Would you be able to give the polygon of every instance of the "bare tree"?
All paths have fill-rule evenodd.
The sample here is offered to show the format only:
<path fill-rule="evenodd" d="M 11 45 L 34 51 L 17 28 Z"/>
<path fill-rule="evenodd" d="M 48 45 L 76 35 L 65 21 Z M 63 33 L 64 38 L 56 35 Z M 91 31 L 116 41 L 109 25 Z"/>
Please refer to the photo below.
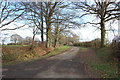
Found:
<path fill-rule="evenodd" d="M 90 14 L 95 15 L 96 15 L 97 18 L 100 19 L 100 22 L 96 23 L 92 22 L 86 22 L 88 23 L 98 25 L 99 23 L 100 27 L 97 28 L 101 30 L 101 47 L 104 47 L 106 43 L 105 44 L 106 40 L 105 41 L 106 30 L 105 23 L 111 20 L 117 19 L 119 17 L 120 13 L 120 12 L 117 12 L 120 10 L 117 5 L 117 2 L 111 2 L 107 0 L 103 1 L 104 0 L 94 0 L 93 4 L 88 3 L 90 2 L 84 2 L 86 1 L 82 2 L 84 1 L 76 3 L 75 4 L 77 7 L 78 8 L 82 9 L 84 12 L 87 12 L 80 17 L 82 17 L 86 15 L 92 15 Z"/>
<path fill-rule="evenodd" d="M 24 14 L 24 11 L 25 13 L 24 7 L 20 6 L 18 3 L 12 2 L 6 2 L 8 1 L 2 2 L 1 0 L 0 4 L 1 8 L 0 13 L 0 27 L 2 30 L 0 31 L 7 30 L 13 30 L 18 29 L 24 26 L 19 26 L 16 28 L 10 29 L 12 28 L 8 29 L 10 28 L 3 28 L 3 27 L 12 23 L 13 22 L 14 22 Z"/>
<path fill-rule="evenodd" d="M 53 3 L 51 2 L 45 2 L 44 5 L 45 5 L 43 11 L 44 9 L 45 16 L 44 14 L 46 25 L 46 47 L 50 47 L 51 45 L 51 38 L 50 40 L 51 32 L 51 21 L 53 20 L 51 20 L 54 12 L 56 8 L 58 2 Z"/>
<path fill-rule="evenodd" d="M 24 40 L 24 43 L 31 44 L 33 42 L 32 37 L 27 36 Z"/>
<path fill-rule="evenodd" d="M 14 35 L 11 35 L 11 41 L 14 41 L 15 44 L 17 44 L 17 42 L 21 42 L 23 39 L 20 35 L 16 34 L 12 34 Z"/>
<path fill-rule="evenodd" d="M 41 41 L 44 42 L 44 24 L 43 26 L 44 21 L 44 17 L 42 9 L 43 9 L 42 3 L 44 2 L 35 2 L 37 3 L 33 2 L 29 2 L 27 3 L 22 3 L 22 5 L 24 5 L 26 10 L 26 14 L 27 18 L 26 18 L 28 21 L 28 23 L 32 23 L 33 27 L 37 27 L 37 30 L 36 28 L 37 31 L 33 30 L 35 31 L 33 32 L 35 32 L 40 31 L 41 35 Z M 30 25 L 31 27 L 31 24 Z M 39 29 L 40 30 L 38 30 L 38 29 Z"/>
<path fill-rule="evenodd" d="M 62 10 L 66 8 L 70 5 L 69 4 L 59 3 L 55 3 L 57 4 L 55 9 L 54 10 L 53 14 L 50 19 L 50 25 L 51 23 L 50 28 L 50 34 L 49 32 L 50 35 L 48 36 L 53 37 L 54 37 L 53 40 L 52 39 L 53 38 L 49 38 L 51 39 L 49 42 L 51 42 L 48 44 L 52 45 L 51 44 L 55 47 L 57 46 L 59 37 L 59 34 L 66 29 L 70 28 L 69 24 L 71 19 L 75 18 L 73 17 L 75 16 L 70 14 L 72 13 L 67 14 L 69 13 L 63 13 L 64 10 Z M 53 45 L 52 43 L 53 41 Z M 47 22 L 47 19 L 46 20 Z M 72 27 L 73 29 L 73 26 Z"/>
<path fill-rule="evenodd" d="M 63 22 L 71 19 L 70 15 L 71 16 L 72 15 L 65 14 L 61 14 L 62 11 L 60 10 L 63 10 L 66 6 L 67 8 L 68 4 L 64 4 L 63 2 L 26 2 L 28 3 L 23 3 L 23 4 L 26 8 L 26 10 L 28 14 L 27 13 L 28 18 L 27 19 L 33 22 L 30 23 L 34 23 L 34 26 L 32 27 L 37 26 L 38 30 L 39 29 L 41 33 L 41 39 L 43 43 L 44 39 L 43 36 L 44 32 L 45 29 L 46 33 L 46 47 L 50 47 L 52 44 L 52 37 L 51 39 L 52 35 L 52 32 L 53 28 L 51 27 L 54 23 L 55 27 L 55 32 L 56 30 L 55 34 L 56 32 L 55 37 L 56 35 L 55 40 L 55 42 L 54 47 L 55 45 L 57 40 L 58 32 L 57 28 L 59 27 L 60 23 L 62 24 L 66 22 Z M 64 30 L 65 27 L 61 29 L 62 30 Z M 57 16 L 60 16 L 58 19 Z M 43 24 L 45 24 L 45 28 L 44 26 Z M 31 13 L 33 14 L 30 14 Z M 60 18 L 61 17 L 63 18 Z"/>
<path fill-rule="evenodd" d="M 75 34 L 74 35 L 71 31 L 67 30 L 62 30 L 64 31 L 60 32 L 59 36 L 58 39 L 59 37 L 58 41 L 60 44 L 65 45 L 72 45 L 77 42 L 79 41 L 79 36 Z"/>
<path fill-rule="evenodd" d="M 68 24 L 70 23 L 66 24 L 67 22 L 66 23 L 65 18 L 61 18 L 60 16 L 57 16 L 56 23 L 55 22 L 54 26 L 53 30 L 54 28 L 53 33 L 54 33 L 53 38 L 54 36 L 54 42 L 53 46 L 56 47 L 58 45 L 60 34 L 64 33 L 64 31 L 65 33 L 67 29 L 71 29 L 70 28 Z M 62 20 L 59 20 L 60 19 Z M 57 23 L 57 21 L 58 21 L 58 22 Z"/>

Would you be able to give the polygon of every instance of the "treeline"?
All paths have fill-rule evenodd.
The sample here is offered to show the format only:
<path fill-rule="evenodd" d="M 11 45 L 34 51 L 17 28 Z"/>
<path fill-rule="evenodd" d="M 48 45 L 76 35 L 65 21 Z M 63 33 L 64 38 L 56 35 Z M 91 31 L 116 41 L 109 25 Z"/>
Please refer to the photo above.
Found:
<path fill-rule="evenodd" d="M 45 40 L 45 46 L 48 47 L 52 46 L 52 44 L 55 48 L 59 42 L 60 39 L 58 38 L 61 36 L 65 36 L 66 32 L 67 32 L 68 35 L 70 31 L 70 28 L 74 28 L 79 27 L 86 26 L 86 24 L 91 24 L 99 30 L 101 31 L 101 41 L 100 45 L 101 47 L 105 47 L 106 45 L 106 32 L 112 30 L 113 32 L 113 29 L 111 28 L 107 30 L 106 25 L 109 21 L 111 25 L 112 24 L 111 20 L 112 21 L 118 20 L 120 14 L 119 10 L 119 1 L 112 2 L 108 1 L 94 0 L 93 3 L 89 3 L 89 1 L 88 1 L 84 0 L 86 1 L 74 2 L 36 2 L 38 1 L 34 2 L 2 2 L 2 0 L 0 4 L 1 6 L 0 16 L 1 14 L 0 21 L 0 31 L 13 30 L 21 28 L 27 25 L 30 28 L 32 28 L 33 37 L 32 38 L 34 42 L 34 40 L 36 35 L 39 34 L 41 38 L 41 42 L 44 42 Z M 91 15 L 95 16 L 98 20 L 97 22 L 93 22 L 83 21 L 86 15 Z M 23 25 L 19 26 L 20 25 L 15 25 L 18 27 L 14 28 L 7 28 L 4 26 L 11 24 L 12 22 L 23 23 Z M 46 39 L 43 38 L 46 37 Z"/>
<path fill-rule="evenodd" d="M 91 41 L 83 42 L 74 43 L 74 47 L 75 46 L 88 47 L 92 47 L 99 48 L 100 46 L 101 40 L 99 38 Z"/>
<path fill-rule="evenodd" d="M 40 45 L 44 46 L 45 42 L 46 41 L 43 42 L 41 41 L 37 38 L 36 37 L 33 41 L 33 38 L 28 36 L 24 38 L 23 39 L 20 35 L 16 34 L 14 34 L 10 36 L 10 39 L 11 43 L 6 44 L 9 45 L 39 45 L 40 47 Z M 76 35 L 72 33 L 67 35 L 61 35 L 63 34 L 60 35 L 59 33 L 59 38 L 56 44 L 57 45 L 56 46 L 65 45 L 72 45 L 77 42 L 79 41 L 79 36 Z M 6 38 L 2 40 L 2 44 L 4 45 L 5 41 Z M 51 38 L 53 42 L 52 43 L 54 44 L 54 38 Z M 51 46 L 55 46 L 56 45 L 53 45 Z"/>
<path fill-rule="evenodd" d="M 78 36 L 72 33 L 69 29 L 75 27 L 75 26 L 69 26 L 70 22 L 73 25 L 72 20 L 74 18 L 73 14 L 75 13 L 68 12 L 64 12 L 65 10 L 63 9 L 67 9 L 68 6 L 69 8 L 69 3 L 59 2 L 15 2 L 1 2 L 2 8 L 1 21 L 2 26 L 0 27 L 2 31 L 11 30 L 13 30 L 21 28 L 27 25 L 31 29 L 33 34 L 32 39 L 31 38 L 27 39 L 29 43 L 34 43 L 35 41 L 35 37 L 36 35 L 40 35 L 41 41 L 39 42 L 44 43 L 45 43 L 45 47 L 55 46 L 53 47 L 55 47 L 60 44 L 67 44 L 72 43 L 77 40 L 78 40 Z M 22 23 L 25 24 L 21 26 L 17 26 L 17 28 L 12 28 L 14 29 L 8 28 L 4 28 L 4 26 L 11 24 L 13 22 L 20 22 L 18 21 L 22 20 Z M 16 38 L 15 40 L 15 37 L 19 37 L 20 38 L 18 35 L 14 34 L 15 35 L 12 35 L 14 39 L 11 41 L 14 41 L 15 42 L 11 44 L 20 44 L 21 41 L 20 40 L 18 43 Z M 11 20 L 7 22 L 4 21 L 8 19 L 12 17 L 10 16 L 13 16 Z M 26 41 L 22 40 L 24 42 Z M 4 39 L 3 42 L 4 44 Z M 46 40 L 45 38 L 46 36 Z M 13 13 L 15 14 L 12 14 Z"/>

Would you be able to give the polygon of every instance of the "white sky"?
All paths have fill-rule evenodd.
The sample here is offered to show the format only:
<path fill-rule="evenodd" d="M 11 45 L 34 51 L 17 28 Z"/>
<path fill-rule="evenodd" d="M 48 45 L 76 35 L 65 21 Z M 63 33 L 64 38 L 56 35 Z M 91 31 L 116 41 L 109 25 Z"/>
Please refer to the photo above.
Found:
<path fill-rule="evenodd" d="M 96 38 L 100 38 L 101 37 L 100 33 L 101 34 L 100 30 L 95 30 L 97 29 L 91 26 L 93 25 L 87 25 L 86 27 L 78 29 L 72 30 L 72 31 L 78 35 L 79 35 L 80 39 L 80 41 L 88 41 L 92 40 Z M 112 31 L 107 31 L 106 36 L 107 39 L 111 41 L 114 37 L 114 35 Z M 112 25 L 113 29 L 117 30 L 115 33 L 115 35 L 118 35 L 118 21 L 117 21 L 113 24 Z M 108 24 L 105 26 L 108 27 Z"/>

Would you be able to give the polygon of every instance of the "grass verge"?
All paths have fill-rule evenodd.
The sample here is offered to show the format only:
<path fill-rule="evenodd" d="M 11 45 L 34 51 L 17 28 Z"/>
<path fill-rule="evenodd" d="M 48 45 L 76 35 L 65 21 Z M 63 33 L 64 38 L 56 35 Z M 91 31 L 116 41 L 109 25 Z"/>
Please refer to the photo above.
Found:
<path fill-rule="evenodd" d="M 10 47 L 15 47 L 26 46 L 30 46 L 28 45 L 3 45 L 1 46 Z"/>
<path fill-rule="evenodd" d="M 91 67 L 98 72 L 98 75 L 103 78 L 118 78 L 118 73 L 117 75 L 118 71 L 117 72 L 118 68 L 118 67 L 115 61 L 113 61 L 113 58 L 111 49 L 107 47 L 103 48 L 101 48 L 95 49 L 96 56 L 98 57 L 100 61 L 94 62 L 91 64 Z"/>
<path fill-rule="evenodd" d="M 55 49 L 49 53 L 46 54 L 41 56 L 37 53 L 38 54 L 34 53 L 30 53 L 26 54 L 27 53 L 21 54 L 5 54 L 1 57 L 6 61 L 2 63 L 4 64 L 2 65 L 7 65 L 19 63 L 24 62 L 29 62 L 34 60 L 46 58 L 52 56 L 53 56 L 67 50 L 71 47 L 69 46 L 63 46 L 59 47 Z"/>
<path fill-rule="evenodd" d="M 80 55 L 81 61 L 82 61 L 89 66 L 87 67 L 91 69 L 89 70 L 93 72 L 95 77 L 102 78 L 118 78 L 118 67 L 117 63 L 113 60 L 112 52 L 110 48 L 107 47 L 103 48 L 90 48 L 80 47 Z"/>
<path fill-rule="evenodd" d="M 58 54 L 71 48 L 69 47 L 71 46 L 61 46 L 63 47 L 59 47 L 57 48 L 53 51 L 49 53 L 42 56 L 41 55 L 39 59 L 47 58 Z"/>
<path fill-rule="evenodd" d="M 98 76 L 100 76 L 102 78 L 118 78 L 118 75 L 116 74 L 117 72 L 117 66 L 113 65 L 111 65 L 108 63 L 92 63 L 91 65 L 92 69 L 96 70 L 98 72 L 97 75 Z"/>

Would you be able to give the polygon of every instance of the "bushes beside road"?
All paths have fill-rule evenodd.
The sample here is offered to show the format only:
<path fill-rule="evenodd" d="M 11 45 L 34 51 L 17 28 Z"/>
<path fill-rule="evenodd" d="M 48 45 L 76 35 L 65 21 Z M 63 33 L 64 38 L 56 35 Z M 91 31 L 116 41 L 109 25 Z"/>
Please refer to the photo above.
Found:
<path fill-rule="evenodd" d="M 96 48 L 100 47 L 100 39 L 96 39 L 91 41 L 85 42 L 80 42 L 74 43 L 74 46 L 87 47 L 95 47 Z"/>

